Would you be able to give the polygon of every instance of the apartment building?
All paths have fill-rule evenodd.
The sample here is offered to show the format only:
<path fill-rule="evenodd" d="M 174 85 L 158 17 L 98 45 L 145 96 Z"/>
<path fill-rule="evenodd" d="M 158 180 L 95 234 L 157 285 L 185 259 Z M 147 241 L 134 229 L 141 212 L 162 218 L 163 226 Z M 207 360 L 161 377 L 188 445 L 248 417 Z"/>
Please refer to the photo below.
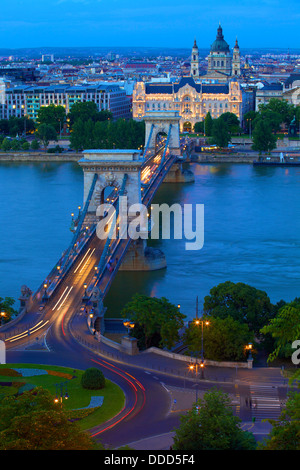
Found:
<path fill-rule="evenodd" d="M 131 116 L 131 104 L 130 99 L 126 96 L 126 92 L 118 86 L 114 84 L 98 84 L 77 86 L 61 85 L 60 84 L 48 86 L 31 86 L 21 85 L 10 88 L 6 88 L 4 93 L 2 89 L 2 98 L 0 102 L 0 117 L 8 119 L 12 116 L 21 117 L 25 115 L 32 119 L 36 120 L 40 106 L 47 106 L 51 104 L 64 106 L 67 114 L 76 102 L 92 101 L 96 103 L 99 111 L 104 110 L 109 110 L 113 115 L 114 121 L 120 118 L 129 119 Z"/>

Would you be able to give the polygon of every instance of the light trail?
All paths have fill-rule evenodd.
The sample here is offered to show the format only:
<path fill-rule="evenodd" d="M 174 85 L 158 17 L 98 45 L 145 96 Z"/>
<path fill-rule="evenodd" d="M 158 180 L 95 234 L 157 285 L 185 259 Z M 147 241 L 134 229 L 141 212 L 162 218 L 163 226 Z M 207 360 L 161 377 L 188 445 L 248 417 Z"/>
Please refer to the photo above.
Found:
<path fill-rule="evenodd" d="M 127 375 L 134 379 L 141 389 L 143 394 L 143 402 L 141 407 L 139 411 L 144 407 L 145 403 L 145 390 L 143 386 L 132 376 L 126 372 L 125 372 L 113 365 L 105 361 L 100 362 L 96 360 L 90 359 L 94 362 L 104 367 L 123 378 L 130 386 L 133 389 L 135 398 L 133 406 L 129 409 L 127 413 L 119 419 L 100 431 L 93 434 L 92 437 L 94 437 L 110 429 L 118 424 L 126 418 L 135 410 L 138 400 L 137 389 L 134 383 L 125 376 Z M 123 408 L 113 419 L 120 415 L 124 411 L 125 405 Z M 117 368 L 121 372 L 116 371 Z"/>
<path fill-rule="evenodd" d="M 95 252 L 96 248 L 94 248 L 92 252 L 90 254 L 85 263 L 79 272 L 79 275 L 82 271 L 86 266 L 94 252 Z"/>
<path fill-rule="evenodd" d="M 81 260 L 80 264 L 79 264 L 74 272 L 75 275 L 77 271 L 81 265 L 88 254 L 91 248 L 89 248 L 86 253 L 82 260 Z"/>
<path fill-rule="evenodd" d="M 57 311 L 59 311 L 65 302 L 74 286 L 71 286 L 69 289 L 69 290 L 66 295 L 62 302 L 58 308 Z"/>
<path fill-rule="evenodd" d="M 54 311 L 56 307 L 59 303 L 61 299 L 65 293 L 68 288 L 68 286 L 67 286 L 63 293 L 55 305 L 52 309 L 52 311 Z"/>
<path fill-rule="evenodd" d="M 48 319 L 44 324 L 40 325 L 42 322 L 43 324 L 43 320 L 33 327 L 19 334 L 6 339 L 5 341 L 13 342 L 23 338 L 27 337 L 31 334 L 34 333 L 44 327 L 49 321 Z M 38 326 L 39 325 L 41 326 Z"/>

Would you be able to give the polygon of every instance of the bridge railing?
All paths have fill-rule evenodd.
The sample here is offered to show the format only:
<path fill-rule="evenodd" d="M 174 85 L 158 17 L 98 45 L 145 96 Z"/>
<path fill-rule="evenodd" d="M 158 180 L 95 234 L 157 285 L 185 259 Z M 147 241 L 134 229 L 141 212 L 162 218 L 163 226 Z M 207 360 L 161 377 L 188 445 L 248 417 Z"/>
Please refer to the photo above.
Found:
<path fill-rule="evenodd" d="M 66 249 L 62 256 L 50 272 L 45 280 L 34 294 L 33 299 L 37 299 L 43 290 L 43 295 L 47 296 L 47 298 L 51 297 L 60 283 L 65 277 L 84 248 L 94 235 L 96 227 L 95 225 L 82 231 L 82 228 L 87 212 L 95 187 L 98 178 L 98 174 L 95 174 L 90 188 L 88 196 L 83 209 L 80 215 L 76 231 L 67 250 Z M 47 284 L 47 288 L 43 287 Z"/>

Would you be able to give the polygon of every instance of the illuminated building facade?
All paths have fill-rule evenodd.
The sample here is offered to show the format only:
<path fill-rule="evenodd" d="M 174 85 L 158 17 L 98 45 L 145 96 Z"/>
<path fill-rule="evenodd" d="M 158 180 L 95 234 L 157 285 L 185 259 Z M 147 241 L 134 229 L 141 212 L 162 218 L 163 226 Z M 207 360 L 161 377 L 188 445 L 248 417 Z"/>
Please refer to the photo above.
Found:
<path fill-rule="evenodd" d="M 232 79 L 226 83 L 210 84 L 200 83 L 196 83 L 193 77 L 184 77 L 177 83 L 150 83 L 138 82 L 133 92 L 133 119 L 142 120 L 145 113 L 152 111 L 178 111 L 181 117 L 180 122 L 180 132 L 189 129 L 193 130 L 195 123 L 203 120 L 209 111 L 213 119 L 217 118 L 222 114 L 226 112 L 234 113 L 242 123 L 243 114 L 250 110 L 243 105 L 244 92 L 238 80 Z"/>

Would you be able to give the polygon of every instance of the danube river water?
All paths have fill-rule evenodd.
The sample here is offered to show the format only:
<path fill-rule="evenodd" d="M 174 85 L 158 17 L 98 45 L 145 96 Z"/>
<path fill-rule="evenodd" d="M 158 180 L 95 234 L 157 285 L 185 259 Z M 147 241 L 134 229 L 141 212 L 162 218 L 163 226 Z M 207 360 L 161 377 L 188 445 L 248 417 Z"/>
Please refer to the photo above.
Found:
<path fill-rule="evenodd" d="M 159 297 L 164 296 L 177 305 L 181 304 L 181 311 L 191 319 L 195 313 L 196 299 L 198 295 L 200 310 L 204 298 L 212 287 L 227 280 L 247 283 L 267 292 L 274 303 L 282 299 L 289 301 L 300 295 L 300 168 L 288 168 L 254 167 L 249 164 L 193 164 L 191 168 L 195 175 L 195 182 L 186 184 L 163 184 L 155 198 L 154 203 L 204 204 L 204 244 L 202 249 L 197 251 L 185 251 L 185 239 L 151 241 L 151 245 L 163 249 L 167 260 L 167 268 L 156 272 L 135 273 L 119 272 L 106 299 L 107 312 L 108 316 L 118 316 L 121 309 L 135 292 Z M 28 285 L 32 290 L 36 290 L 70 242 L 72 234 L 69 230 L 72 212 L 76 213 L 83 197 L 83 176 L 81 168 L 75 163 L 0 163 L 0 297 L 13 296 L 17 301 L 22 284 Z"/>

